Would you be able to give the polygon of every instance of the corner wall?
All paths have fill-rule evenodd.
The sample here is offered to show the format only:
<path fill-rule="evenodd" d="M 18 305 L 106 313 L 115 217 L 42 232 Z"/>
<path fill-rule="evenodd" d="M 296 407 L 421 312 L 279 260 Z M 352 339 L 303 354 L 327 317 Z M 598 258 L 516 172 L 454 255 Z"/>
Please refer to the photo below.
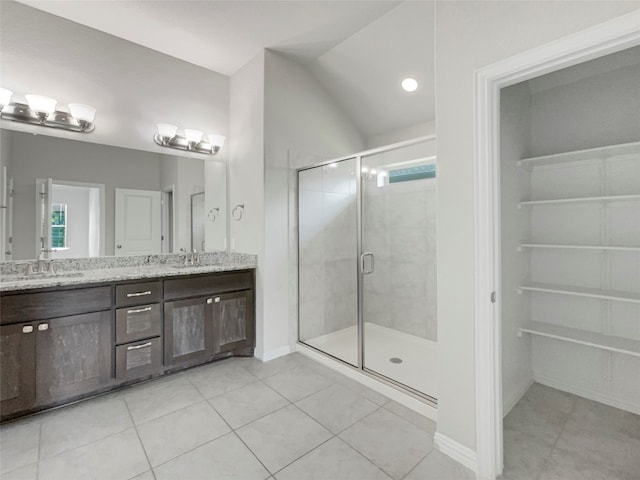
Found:
<path fill-rule="evenodd" d="M 265 198 L 265 241 L 264 290 L 265 302 L 264 307 L 265 351 L 277 356 L 288 352 L 297 339 L 297 223 L 295 180 L 295 169 L 330 159 L 364 150 L 364 140 L 359 132 L 334 101 L 305 67 L 276 52 L 267 50 L 265 54 Z"/>

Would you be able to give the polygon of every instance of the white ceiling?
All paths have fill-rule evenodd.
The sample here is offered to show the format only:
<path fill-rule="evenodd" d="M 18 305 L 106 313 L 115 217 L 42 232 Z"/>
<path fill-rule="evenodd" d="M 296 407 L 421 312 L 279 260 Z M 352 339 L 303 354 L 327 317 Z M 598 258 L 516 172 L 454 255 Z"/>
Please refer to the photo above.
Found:
<path fill-rule="evenodd" d="M 334 0 L 263 1 L 91 0 L 17 0 L 22 3 L 225 75 L 231 75 L 265 48 L 277 50 L 307 65 L 366 138 L 433 120 L 435 116 L 434 87 L 433 1 L 361 0 L 350 1 Z M 415 76 L 421 84 L 419 90 L 409 95 L 400 89 L 400 80 L 407 75 Z"/>
<path fill-rule="evenodd" d="M 402 3 L 348 38 L 318 58 L 311 66 L 311 70 L 329 92 L 339 103 L 366 137 L 387 133 L 435 119 L 434 54 L 434 2 L 410 1 Z M 420 86 L 415 92 L 407 93 L 400 86 L 401 80 L 408 76 L 415 78 Z"/>
<path fill-rule="evenodd" d="M 283 49 L 307 59 L 315 58 L 398 4 L 396 0 L 338 1 L 254 1 L 126 0 L 17 0 L 22 3 L 223 74 L 231 75 L 265 48 Z"/>

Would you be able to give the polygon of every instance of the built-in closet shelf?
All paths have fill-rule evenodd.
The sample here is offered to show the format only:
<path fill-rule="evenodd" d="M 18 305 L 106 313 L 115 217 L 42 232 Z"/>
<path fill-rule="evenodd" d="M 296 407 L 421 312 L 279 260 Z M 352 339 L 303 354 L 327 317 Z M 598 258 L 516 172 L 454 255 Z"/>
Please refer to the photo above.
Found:
<path fill-rule="evenodd" d="M 555 244 L 527 243 L 519 244 L 518 251 L 522 251 L 524 249 L 566 249 L 589 250 L 615 251 L 632 252 L 640 252 L 640 246 L 636 247 L 628 246 L 597 245 L 587 245 Z"/>
<path fill-rule="evenodd" d="M 522 293 L 522 291 L 530 291 L 584 297 L 624 302 L 633 303 L 640 303 L 640 293 L 614 290 L 603 290 L 592 288 L 569 286 L 550 284 L 534 283 L 520 285 L 518 288 L 518 293 Z"/>
<path fill-rule="evenodd" d="M 525 206 L 546 205 L 563 204 L 586 203 L 600 203 L 617 201 L 640 200 L 640 194 L 633 194 L 631 195 L 594 196 L 571 198 L 536 200 L 523 201 L 519 203 L 519 207 Z"/>
<path fill-rule="evenodd" d="M 640 341 L 592 332 L 540 322 L 531 322 L 519 329 L 518 337 L 525 333 L 546 337 L 597 348 L 613 352 L 625 354 L 640 357 Z"/>
<path fill-rule="evenodd" d="M 622 155 L 631 154 L 640 154 L 640 142 L 631 142 L 633 143 L 618 144 L 601 147 L 586 149 L 542 156 L 532 157 L 521 159 L 517 164 L 524 168 L 532 168 L 537 166 L 550 165 L 570 162 L 583 161 L 597 159 L 607 159 Z"/>

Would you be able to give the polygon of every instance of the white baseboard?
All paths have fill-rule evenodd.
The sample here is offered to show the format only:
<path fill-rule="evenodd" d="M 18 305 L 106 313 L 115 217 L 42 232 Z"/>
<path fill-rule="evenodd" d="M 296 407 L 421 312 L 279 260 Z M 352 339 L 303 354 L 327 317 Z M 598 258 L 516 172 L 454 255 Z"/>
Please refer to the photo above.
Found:
<path fill-rule="evenodd" d="M 540 374 L 534 372 L 534 381 L 543 385 L 570 393 L 581 397 L 601 403 L 639 415 L 640 415 L 640 405 L 602 392 L 578 386 L 572 385 L 544 375 Z"/>
<path fill-rule="evenodd" d="M 503 418 L 507 416 L 507 415 L 512 409 L 520 400 L 534 383 L 534 379 L 530 378 L 517 388 L 513 395 L 503 403 Z"/>
<path fill-rule="evenodd" d="M 457 462 L 473 471 L 477 476 L 478 466 L 477 456 L 475 451 L 436 431 L 434 438 L 434 446 L 442 453 L 448 456 Z"/>
<path fill-rule="evenodd" d="M 295 346 L 298 352 L 324 365 L 363 385 L 420 414 L 436 422 L 437 422 L 437 409 L 413 396 L 407 394 L 396 388 L 390 386 L 357 370 L 352 368 L 322 354 L 313 349 L 299 343 Z"/>
<path fill-rule="evenodd" d="M 264 362 L 267 362 L 274 359 L 287 355 L 295 350 L 289 345 L 281 347 L 263 353 L 262 357 L 258 357 Z"/>

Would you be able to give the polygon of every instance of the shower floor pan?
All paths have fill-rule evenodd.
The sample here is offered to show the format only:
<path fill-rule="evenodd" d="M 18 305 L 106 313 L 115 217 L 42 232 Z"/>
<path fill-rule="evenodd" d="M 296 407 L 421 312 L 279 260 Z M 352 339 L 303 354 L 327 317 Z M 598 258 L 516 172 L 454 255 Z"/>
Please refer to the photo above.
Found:
<path fill-rule="evenodd" d="M 364 366 L 368 369 L 432 397 L 437 398 L 437 343 L 429 340 L 371 323 L 365 323 L 365 334 L 364 349 L 365 357 Z M 353 326 L 332 333 L 304 341 L 307 344 L 353 365 L 357 365 L 357 327 Z"/>

